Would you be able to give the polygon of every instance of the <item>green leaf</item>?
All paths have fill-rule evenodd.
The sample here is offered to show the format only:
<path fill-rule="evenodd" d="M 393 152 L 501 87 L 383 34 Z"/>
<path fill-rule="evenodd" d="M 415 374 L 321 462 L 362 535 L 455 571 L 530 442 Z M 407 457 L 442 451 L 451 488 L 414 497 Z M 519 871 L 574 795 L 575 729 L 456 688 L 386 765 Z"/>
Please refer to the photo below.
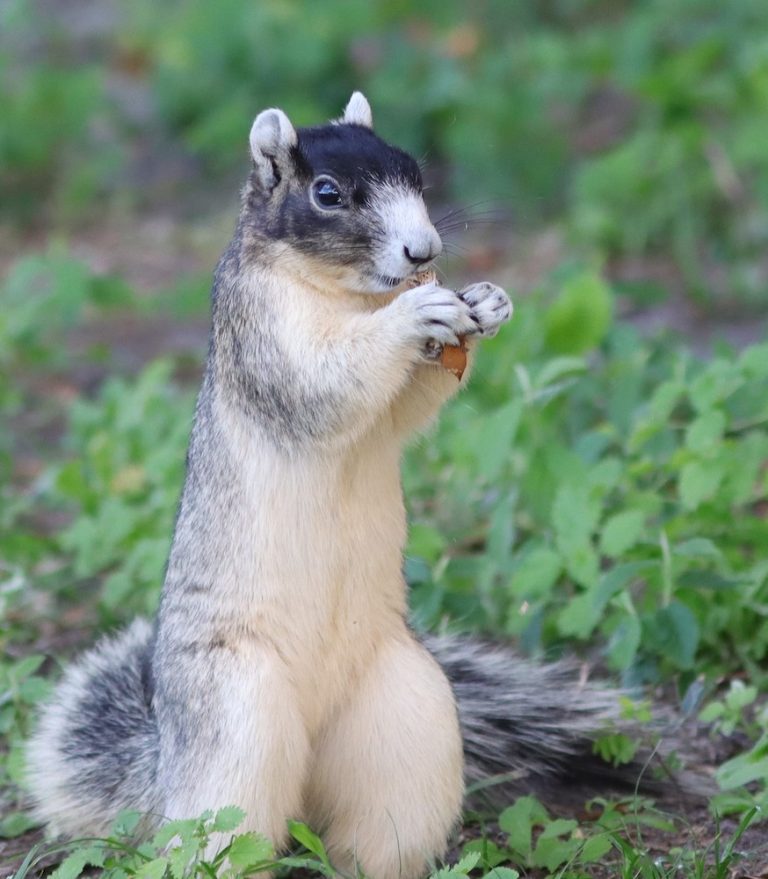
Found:
<path fill-rule="evenodd" d="M 705 571 L 697 569 L 692 569 L 685 572 L 678 576 L 676 580 L 677 585 L 699 591 L 704 589 L 717 590 L 726 590 L 731 591 L 742 587 L 746 584 L 744 579 L 727 578 L 711 571 Z"/>
<path fill-rule="evenodd" d="M 629 763 L 634 757 L 637 751 L 637 744 L 623 733 L 613 733 L 601 736 L 593 741 L 593 753 L 597 754 L 605 761 L 617 766 Z"/>
<path fill-rule="evenodd" d="M 103 865 L 105 857 L 105 850 L 100 846 L 90 846 L 81 848 L 70 853 L 53 873 L 50 879 L 77 879 L 83 872 L 86 866 L 99 867 Z"/>
<path fill-rule="evenodd" d="M 232 831 L 238 827 L 245 818 L 245 811 L 237 806 L 230 806 L 219 809 L 216 813 L 211 828 L 213 832 L 227 832 Z"/>
<path fill-rule="evenodd" d="M 493 483 L 498 479 L 506 463 L 511 459 L 513 442 L 523 410 L 523 402 L 519 399 L 514 399 L 478 423 L 473 444 L 473 450 L 479 475 L 488 483 Z"/>
<path fill-rule="evenodd" d="M 685 440 L 687 448 L 696 454 L 706 457 L 714 455 L 721 444 L 726 424 L 726 417 L 720 410 L 710 409 L 699 416 L 687 427 Z"/>
<path fill-rule="evenodd" d="M 601 497 L 617 486 L 621 478 L 624 464 L 618 459 L 610 456 L 601 460 L 591 467 L 587 475 L 587 480 L 589 487 L 598 489 Z"/>
<path fill-rule="evenodd" d="M 111 608 L 119 608 L 123 602 L 131 593 L 136 588 L 135 579 L 127 570 L 118 570 L 107 577 L 103 583 L 102 592 L 102 598 L 106 607 Z"/>
<path fill-rule="evenodd" d="M 657 567 L 657 563 L 652 560 L 628 562 L 616 565 L 601 576 L 596 590 L 600 601 L 605 603 L 619 593 L 632 582 L 647 575 Z"/>
<path fill-rule="evenodd" d="M 408 548 L 408 555 L 424 559 L 431 565 L 436 564 L 446 550 L 446 539 L 437 528 L 421 523 L 413 523 L 410 528 Z"/>
<path fill-rule="evenodd" d="M 463 849 L 463 853 L 467 853 L 475 851 L 479 852 L 482 860 L 482 864 L 487 867 L 496 867 L 503 862 L 507 860 L 509 856 L 507 851 L 499 847 L 496 843 L 484 837 L 472 840 L 464 845 Z"/>
<path fill-rule="evenodd" d="M 165 823 L 155 834 L 152 839 L 153 848 L 162 849 L 177 837 L 184 842 L 192 839 L 199 823 L 197 819 L 177 819 Z"/>
<path fill-rule="evenodd" d="M 640 413 L 635 422 L 628 440 L 628 451 L 633 454 L 638 451 L 667 424 L 671 415 L 685 391 L 685 387 L 680 381 L 665 381 L 660 384 L 653 394 L 646 410 Z"/>
<path fill-rule="evenodd" d="M 594 589 L 572 598 L 558 615 L 557 620 L 558 631 L 563 635 L 584 639 L 590 635 L 599 620 L 603 608 L 595 602 Z"/>
<path fill-rule="evenodd" d="M 36 654 L 24 658 L 14 663 L 9 670 L 9 677 L 17 684 L 21 682 L 36 672 L 45 660 L 44 656 Z"/>
<path fill-rule="evenodd" d="M 729 689 L 725 697 L 725 703 L 728 708 L 734 711 L 740 711 L 744 708 L 752 704 L 756 700 L 758 693 L 757 687 L 752 685 L 745 685 L 743 681 L 736 679 L 731 682 Z"/>
<path fill-rule="evenodd" d="M 718 560 L 722 558 L 722 554 L 713 541 L 707 538 L 693 538 L 674 545 L 673 550 L 673 555 L 689 558 L 710 558 L 714 560 Z"/>
<path fill-rule="evenodd" d="M 320 861 L 314 858 L 295 856 L 284 856 L 279 859 L 279 863 L 282 868 L 286 866 L 309 870 L 312 874 L 319 872 L 327 876 L 332 877 L 336 876 L 332 867 L 327 866 Z"/>
<path fill-rule="evenodd" d="M 10 750 L 6 757 L 5 769 L 9 777 L 19 786 L 23 786 L 25 782 L 26 772 L 26 749 L 22 740 L 18 739 L 11 739 Z"/>
<path fill-rule="evenodd" d="M 699 715 L 700 722 L 707 724 L 713 722 L 723 716 L 725 712 L 725 704 L 719 701 L 712 701 L 702 709 Z"/>
<path fill-rule="evenodd" d="M 628 615 L 621 622 L 611 635 L 606 651 L 610 666 L 618 670 L 627 670 L 635 659 L 641 638 L 641 623 L 635 615 Z"/>
<path fill-rule="evenodd" d="M 185 879 L 189 872 L 190 865 L 193 863 L 200 853 L 201 844 L 197 839 L 191 838 L 170 850 L 168 854 L 169 868 L 173 879 Z M 196 826 L 198 822 L 193 820 Z"/>
<path fill-rule="evenodd" d="M 768 781 L 768 735 L 764 735 L 750 751 L 725 762 L 716 770 L 715 777 L 722 789 L 727 790 L 738 788 L 757 780 Z"/>
<path fill-rule="evenodd" d="M 330 867 L 330 863 L 326 851 L 320 838 L 303 823 L 295 821 L 289 821 L 288 826 L 289 832 L 294 839 L 318 857 L 326 867 Z"/>
<path fill-rule="evenodd" d="M 552 508 L 552 522 L 558 538 L 568 542 L 582 542 L 588 539 L 597 526 L 600 513 L 600 504 L 591 494 L 586 483 L 579 484 L 565 484 L 558 489 Z"/>
<path fill-rule="evenodd" d="M 583 372 L 587 365 L 585 359 L 581 357 L 558 357 L 548 361 L 537 375 L 534 383 L 537 388 L 543 388 L 559 380 L 565 375 L 570 375 L 576 372 Z"/>
<path fill-rule="evenodd" d="M 642 534 L 644 526 L 644 513 L 639 510 L 628 510 L 617 514 L 608 519 L 603 527 L 600 540 L 601 551 L 606 555 L 615 558 L 621 555 L 637 543 Z"/>
<path fill-rule="evenodd" d="M 45 701 L 51 693 L 53 686 L 51 681 L 42 677 L 32 676 L 23 681 L 19 688 L 19 695 L 22 701 L 28 705 L 35 705 L 40 702 Z"/>
<path fill-rule="evenodd" d="M 528 599 L 542 597 L 550 593 L 562 570 L 562 563 L 559 555 L 547 546 L 537 546 L 527 553 L 513 574 L 510 583 L 510 590 L 515 596 Z"/>
<path fill-rule="evenodd" d="M 577 596 L 568 603 L 558 616 L 558 628 L 561 633 L 584 639 L 588 637 L 599 621 L 608 602 L 631 582 L 655 567 L 654 562 L 630 562 L 616 566 L 601 576 L 593 586 L 581 595 Z"/>
<path fill-rule="evenodd" d="M 603 859 L 606 854 L 612 849 L 612 837 L 608 834 L 599 834 L 586 840 L 579 853 L 579 859 L 581 863 L 594 863 Z"/>
<path fill-rule="evenodd" d="M 573 543 L 564 540 L 559 543 L 563 554 L 566 568 L 571 577 L 578 583 L 587 588 L 593 588 L 599 574 L 599 560 L 598 555 L 591 542 L 587 541 L 579 544 Z"/>
<path fill-rule="evenodd" d="M 528 859 L 531 853 L 532 830 L 535 825 L 546 823 L 549 819 L 547 811 L 535 797 L 526 796 L 517 799 L 515 803 L 503 811 L 499 817 L 499 826 L 508 836 L 508 845 L 512 850 Z"/>
<path fill-rule="evenodd" d="M 602 341 L 611 323 L 612 315 L 612 296 L 609 287 L 600 276 L 592 272 L 585 272 L 567 281 L 558 297 L 545 315 L 545 336 L 548 347 L 559 354 L 577 355 L 589 352 Z"/>
<path fill-rule="evenodd" d="M 4 815 L 0 821 L 0 837 L 5 838 L 11 838 L 19 836 L 34 827 L 39 826 L 40 821 L 25 813 L 17 811 Z"/>
<path fill-rule="evenodd" d="M 118 836 L 131 836 L 140 822 L 142 815 L 139 811 L 133 810 L 123 810 L 118 815 L 113 824 L 113 833 Z"/>
<path fill-rule="evenodd" d="M 483 875 L 480 879 L 519 879 L 520 875 L 519 871 L 508 867 L 500 866 L 496 866 Z"/>
<path fill-rule="evenodd" d="M 516 534 L 514 510 L 517 499 L 515 493 L 511 492 L 499 499 L 489 518 L 486 535 L 486 552 L 488 559 L 494 563 L 498 569 L 506 570 L 509 563 Z"/>
<path fill-rule="evenodd" d="M 692 461 L 685 465 L 680 473 L 679 488 L 681 502 L 684 508 L 689 511 L 695 511 L 703 501 L 710 499 L 715 493 L 723 477 L 722 469 L 717 464 Z"/>
<path fill-rule="evenodd" d="M 577 852 L 581 843 L 579 839 L 562 839 L 557 835 L 545 835 L 547 827 L 538 839 L 530 862 L 536 867 L 545 867 L 551 871 L 555 870 L 562 864 L 567 864 Z"/>
<path fill-rule="evenodd" d="M 720 358 L 711 362 L 704 371 L 693 382 L 690 389 L 690 398 L 698 412 L 704 412 L 727 398 L 737 390 L 743 382 L 736 365 L 724 359 Z"/>
<path fill-rule="evenodd" d="M 169 866 L 168 857 L 161 856 L 153 859 L 141 865 L 135 874 L 137 879 L 163 879 Z"/>
<path fill-rule="evenodd" d="M 657 611 L 653 618 L 653 622 L 648 633 L 649 639 L 661 653 L 670 659 L 681 669 L 692 668 L 699 640 L 699 626 L 691 610 L 685 605 L 674 600 L 668 606 Z"/>
<path fill-rule="evenodd" d="M 596 527 L 600 512 L 600 502 L 592 497 L 587 484 L 565 484 L 558 489 L 552 509 L 552 521 L 555 528 L 557 545 L 569 574 L 579 583 L 588 588 L 593 586 L 599 572 L 599 560 L 592 544 L 590 535 Z"/>
<path fill-rule="evenodd" d="M 274 858 L 274 848 L 271 842 L 263 836 L 252 832 L 249 832 L 238 836 L 233 840 L 228 849 L 227 854 L 228 859 L 232 866 L 239 869 L 243 869 Z"/>
<path fill-rule="evenodd" d="M 461 874 L 467 874 L 476 867 L 479 862 L 481 857 L 479 852 L 470 852 L 462 855 L 461 859 L 451 868 Z"/>
<path fill-rule="evenodd" d="M 548 838 L 560 836 L 571 833 L 578 828 L 578 822 L 573 819 L 555 819 L 548 822 L 541 833 L 540 838 Z"/>
<path fill-rule="evenodd" d="M 660 384 L 654 391 L 649 404 L 649 410 L 654 421 L 664 423 L 670 418 L 673 412 L 685 390 L 684 384 L 675 380 L 668 380 Z"/>

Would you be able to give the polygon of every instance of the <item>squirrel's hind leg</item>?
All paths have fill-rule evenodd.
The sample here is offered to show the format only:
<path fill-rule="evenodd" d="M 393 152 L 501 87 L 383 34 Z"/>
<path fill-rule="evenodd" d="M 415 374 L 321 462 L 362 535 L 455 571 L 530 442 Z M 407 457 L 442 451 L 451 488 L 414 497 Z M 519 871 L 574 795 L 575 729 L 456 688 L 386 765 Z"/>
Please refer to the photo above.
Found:
<path fill-rule="evenodd" d="M 315 747 L 315 760 L 308 779 L 308 821 L 320 829 L 336 868 L 353 874 L 357 864 L 371 879 L 413 879 L 428 872 L 429 864 L 444 853 L 449 835 L 460 814 L 463 790 L 462 749 L 453 695 L 447 680 L 436 662 L 406 631 L 378 648 L 375 660 L 345 706 Z"/>
<path fill-rule="evenodd" d="M 170 683 L 172 688 L 163 710 L 159 710 L 161 734 L 160 784 L 166 793 L 164 812 L 167 818 L 187 818 L 228 805 L 237 805 L 246 812 L 246 819 L 236 832 L 255 831 L 268 837 L 279 849 L 287 834 L 286 820 L 301 817 L 303 788 L 309 750 L 307 734 L 285 666 L 275 650 L 243 639 L 233 639 L 231 643 L 222 643 L 197 652 L 185 663 L 184 674 L 171 672 Z M 229 842 L 230 833 L 212 839 L 208 854 L 213 854 Z"/>

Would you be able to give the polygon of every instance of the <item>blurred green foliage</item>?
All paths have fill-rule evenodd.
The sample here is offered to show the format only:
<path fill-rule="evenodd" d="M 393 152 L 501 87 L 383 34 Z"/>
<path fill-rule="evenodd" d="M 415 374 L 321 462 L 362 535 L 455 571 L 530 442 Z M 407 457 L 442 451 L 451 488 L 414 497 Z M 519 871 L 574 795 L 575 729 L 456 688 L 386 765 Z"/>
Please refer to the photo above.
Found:
<path fill-rule="evenodd" d="M 462 3 L 457 0 L 425 0 L 421 3 L 285 0 L 263 2 L 186 0 L 118 2 L 111 7 L 101 31 L 88 40 L 78 39 L 78 22 L 40 14 L 32 1 L 4 6 L 0 42 L 0 76 L 5 100 L 0 125 L 0 161 L 5 171 L 0 211 L 36 220 L 42 199 L 55 216 L 92 213 L 96 196 L 141 177 L 141 165 L 126 177 L 131 154 L 146 157 L 147 125 L 204 162 L 208 174 L 245 166 L 247 121 L 264 106 L 282 105 L 298 124 L 312 124 L 338 114 L 353 87 L 362 87 L 371 99 L 381 133 L 428 160 L 451 194 L 469 202 L 493 202 L 509 208 L 522 230 L 564 212 L 564 226 L 583 250 L 618 259 L 650 254 L 671 263 L 693 295 L 727 302 L 735 298 L 760 302 L 765 296 L 764 253 L 768 232 L 768 24 L 762 0 L 686 0 L 610 3 L 585 0 Z"/>

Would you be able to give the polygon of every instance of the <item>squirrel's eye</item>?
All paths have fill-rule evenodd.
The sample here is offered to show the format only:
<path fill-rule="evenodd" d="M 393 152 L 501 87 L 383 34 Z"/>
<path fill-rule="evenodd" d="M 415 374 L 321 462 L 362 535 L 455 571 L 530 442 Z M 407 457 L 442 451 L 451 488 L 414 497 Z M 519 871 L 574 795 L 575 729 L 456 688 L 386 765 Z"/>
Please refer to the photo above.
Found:
<path fill-rule="evenodd" d="M 314 182 L 312 188 L 312 194 L 317 205 L 322 208 L 329 209 L 341 206 L 343 202 L 342 196 L 339 187 L 333 180 L 326 178 L 321 178 Z"/>

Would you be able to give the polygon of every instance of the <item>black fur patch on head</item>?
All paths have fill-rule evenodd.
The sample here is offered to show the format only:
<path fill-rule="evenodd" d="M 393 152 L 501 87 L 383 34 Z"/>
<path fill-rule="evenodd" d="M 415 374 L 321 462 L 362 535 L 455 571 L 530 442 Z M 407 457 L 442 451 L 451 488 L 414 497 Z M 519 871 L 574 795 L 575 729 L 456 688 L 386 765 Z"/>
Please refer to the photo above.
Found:
<path fill-rule="evenodd" d="M 293 176 L 281 203 L 276 208 L 265 231 L 269 238 L 287 242 L 300 251 L 333 265 L 363 268 L 372 259 L 374 247 L 381 234 L 370 208 L 382 187 L 389 186 L 420 194 L 422 189 L 421 173 L 417 162 L 406 152 L 388 144 L 364 126 L 349 124 L 330 124 L 317 127 L 298 129 L 298 145 L 292 149 Z M 310 189 L 314 180 L 321 176 L 330 178 L 338 184 L 343 196 L 343 206 L 335 210 L 321 210 L 311 202 Z"/>
<path fill-rule="evenodd" d="M 390 183 L 421 192 L 422 182 L 420 170 L 415 160 L 407 152 L 388 144 L 363 125 L 331 124 L 298 130 L 298 144 L 293 151 L 297 175 L 308 183 L 316 176 L 326 174 L 364 194 L 369 193 L 372 183 Z"/>

